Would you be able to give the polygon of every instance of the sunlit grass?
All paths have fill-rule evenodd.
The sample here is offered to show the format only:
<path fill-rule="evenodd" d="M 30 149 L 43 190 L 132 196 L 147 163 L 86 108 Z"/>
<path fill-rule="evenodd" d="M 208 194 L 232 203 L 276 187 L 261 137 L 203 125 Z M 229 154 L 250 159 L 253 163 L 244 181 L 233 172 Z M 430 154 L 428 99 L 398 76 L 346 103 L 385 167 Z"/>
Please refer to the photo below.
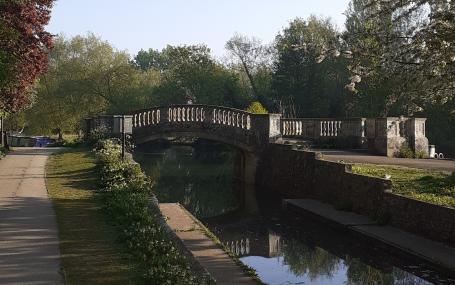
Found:
<path fill-rule="evenodd" d="M 106 218 L 101 210 L 102 202 L 96 195 L 94 191 L 98 183 L 96 175 L 94 159 L 89 151 L 85 149 L 72 149 L 52 156 L 47 165 L 47 187 L 56 212 L 59 231 L 61 258 L 67 284 L 133 284 L 134 273 L 124 249 L 116 241 L 116 235 L 114 229 L 108 225 Z"/>
<path fill-rule="evenodd" d="M 390 175 L 393 186 L 393 192 L 399 194 L 407 196 L 424 201 L 436 204 L 455 208 L 455 175 L 446 174 L 442 172 L 410 168 L 394 166 L 373 165 L 363 164 L 357 164 L 352 166 L 352 171 L 356 173 L 376 177 L 384 178 L 386 175 Z"/>

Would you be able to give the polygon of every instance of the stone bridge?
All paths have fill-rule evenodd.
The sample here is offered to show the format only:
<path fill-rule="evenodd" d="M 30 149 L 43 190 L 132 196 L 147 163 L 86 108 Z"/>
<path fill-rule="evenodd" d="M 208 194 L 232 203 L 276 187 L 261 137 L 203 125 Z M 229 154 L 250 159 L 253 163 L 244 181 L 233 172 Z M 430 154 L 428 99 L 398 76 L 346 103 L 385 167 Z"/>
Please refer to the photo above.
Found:
<path fill-rule="evenodd" d="M 218 106 L 198 105 L 175 105 L 166 107 L 159 107 L 141 110 L 134 112 L 131 117 L 133 138 L 135 143 L 138 144 L 157 139 L 178 136 L 186 136 L 203 138 L 224 143 L 252 153 L 256 153 L 262 150 L 271 142 L 275 141 L 281 137 L 280 126 L 280 115 L 274 114 L 263 114 L 265 115 L 252 114 L 241 110 Z"/>
<path fill-rule="evenodd" d="M 172 105 L 138 110 L 126 115 L 104 115 L 86 120 L 86 133 L 90 134 L 102 126 L 113 135 L 119 136 L 123 131 L 132 136 L 135 143 L 139 144 L 158 139 L 179 136 L 185 136 L 203 138 L 224 143 L 251 153 L 260 153 L 271 143 L 295 140 L 303 140 L 321 146 L 339 148 L 367 149 L 372 153 L 388 156 L 393 156 L 403 144 L 415 151 L 428 155 L 428 140 L 425 135 L 425 118 L 410 118 L 398 117 L 376 118 L 283 118 L 278 114 L 253 114 L 242 110 L 219 106 L 201 105 Z"/>
<path fill-rule="evenodd" d="M 453 208 L 443 207 L 394 194 L 391 190 L 392 185 L 391 180 L 360 175 L 352 173 L 350 165 L 321 159 L 318 153 L 301 149 L 285 143 L 294 140 L 310 140 L 316 143 L 329 145 L 367 148 L 376 153 L 391 156 L 403 145 L 408 145 L 411 149 L 428 154 L 428 141 L 425 135 L 425 118 L 415 118 L 393 117 L 372 119 L 360 118 L 341 119 L 333 118 L 283 118 L 276 114 L 253 114 L 240 110 L 217 106 L 197 105 L 174 105 L 139 110 L 127 115 L 104 115 L 86 120 L 87 126 L 86 133 L 88 137 L 102 133 L 118 137 L 126 133 L 131 135 L 137 145 L 156 139 L 182 135 L 205 138 L 229 144 L 239 149 L 234 168 L 236 178 L 244 187 L 243 203 L 254 206 L 256 189 L 278 195 L 282 198 L 307 198 L 319 200 L 336 206 L 349 207 L 353 212 L 370 216 L 384 216 L 390 218 L 390 225 L 449 244 L 455 244 L 455 224 Z M 229 238 L 225 242 L 237 241 Z M 243 245 L 240 240 L 240 252 Z"/>

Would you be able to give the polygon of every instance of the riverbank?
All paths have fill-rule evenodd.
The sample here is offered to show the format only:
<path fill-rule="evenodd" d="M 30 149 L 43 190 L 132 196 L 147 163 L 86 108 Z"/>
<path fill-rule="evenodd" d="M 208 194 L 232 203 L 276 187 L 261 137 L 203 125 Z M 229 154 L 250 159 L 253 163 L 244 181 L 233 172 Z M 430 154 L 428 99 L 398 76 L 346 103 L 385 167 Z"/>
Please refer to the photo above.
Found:
<path fill-rule="evenodd" d="M 337 210 L 331 205 L 310 199 L 283 199 L 283 205 L 287 210 L 304 214 L 311 214 L 316 217 L 377 241 L 384 243 L 390 246 L 424 260 L 436 267 L 442 267 L 455 277 L 455 249 L 446 245 L 423 238 L 390 226 L 382 226 L 373 221 L 368 217 L 345 211 Z"/>
<path fill-rule="evenodd" d="M 207 236 L 205 227 L 178 203 L 161 203 L 159 206 L 161 212 L 166 219 L 166 222 L 176 235 L 182 242 L 186 249 L 189 250 L 196 260 L 210 275 L 219 285 L 227 284 L 243 284 L 248 285 L 261 284 L 254 280 L 243 271 L 220 246 Z"/>
<path fill-rule="evenodd" d="M 131 284 L 136 275 L 131 259 L 126 250 L 117 240 L 118 236 L 114 227 L 110 225 L 107 218 L 102 212 L 103 202 L 97 191 L 98 179 L 96 172 L 95 158 L 88 148 L 72 148 L 51 157 L 46 168 L 48 193 L 52 201 L 57 218 L 58 225 L 62 266 L 62 271 L 68 284 Z"/>

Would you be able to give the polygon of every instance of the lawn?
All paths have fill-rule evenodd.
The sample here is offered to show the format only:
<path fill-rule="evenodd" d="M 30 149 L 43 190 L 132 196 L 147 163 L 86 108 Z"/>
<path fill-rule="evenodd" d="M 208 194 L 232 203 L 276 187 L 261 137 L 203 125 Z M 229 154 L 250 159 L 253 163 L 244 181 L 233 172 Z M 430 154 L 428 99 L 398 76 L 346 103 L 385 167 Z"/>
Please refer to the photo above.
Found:
<path fill-rule="evenodd" d="M 354 173 L 383 178 L 384 177 L 390 174 L 393 185 L 392 193 L 395 193 L 414 198 L 420 200 L 436 204 L 455 208 L 455 174 L 450 175 L 441 172 L 425 170 L 394 166 L 372 165 L 364 164 L 356 164 L 352 166 L 352 170 Z"/>
<path fill-rule="evenodd" d="M 115 230 L 108 223 L 105 215 L 101 210 L 102 202 L 95 192 L 98 182 L 96 175 L 94 159 L 91 153 L 86 149 L 70 149 L 52 156 L 47 165 L 47 187 L 56 212 L 59 231 L 61 258 L 67 284 L 132 284 L 135 277 L 134 271 L 125 249 L 116 240 Z"/>

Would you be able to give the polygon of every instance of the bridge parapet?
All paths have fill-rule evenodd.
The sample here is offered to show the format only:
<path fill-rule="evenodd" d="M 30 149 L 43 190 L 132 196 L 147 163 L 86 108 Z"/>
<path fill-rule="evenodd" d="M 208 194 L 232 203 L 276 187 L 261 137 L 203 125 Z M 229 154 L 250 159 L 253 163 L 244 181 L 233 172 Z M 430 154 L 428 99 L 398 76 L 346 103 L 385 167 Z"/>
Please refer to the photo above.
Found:
<path fill-rule="evenodd" d="M 242 110 L 234 109 L 225 107 L 202 105 L 174 105 L 167 107 L 157 107 L 138 111 L 133 113 L 133 127 L 141 127 L 163 123 L 183 123 L 187 122 L 202 123 L 209 123 L 234 127 L 249 130 L 251 129 L 251 121 L 253 116 L 255 115 Z"/>
<path fill-rule="evenodd" d="M 306 139 L 319 142 L 320 143 L 334 142 L 341 147 L 349 146 L 350 147 L 360 148 L 366 146 L 365 127 L 366 118 L 350 118 L 346 119 L 330 118 L 285 118 L 281 120 L 281 130 L 283 137 L 291 137 Z"/>
<path fill-rule="evenodd" d="M 177 135 L 184 135 L 200 137 L 224 142 L 252 152 L 261 151 L 268 143 L 281 137 L 280 126 L 280 120 L 281 116 L 277 114 L 255 114 L 240 110 L 226 107 L 206 105 L 172 105 L 163 107 L 155 107 L 136 111 L 132 114 L 133 128 L 133 137 L 137 143 L 141 143 L 161 137 Z"/>
<path fill-rule="evenodd" d="M 403 145 L 407 145 L 413 150 L 420 153 L 424 156 L 428 156 L 428 140 L 425 135 L 425 118 L 391 117 L 386 117 L 382 118 L 343 118 L 339 119 L 335 118 L 289 118 L 281 119 L 281 130 L 283 138 L 297 138 L 310 140 L 320 144 L 330 144 L 335 147 L 340 148 L 346 147 L 353 148 L 368 148 L 370 152 L 388 156 L 394 156 Z"/>
<path fill-rule="evenodd" d="M 222 142 L 253 152 L 262 151 L 269 143 L 281 138 L 295 138 L 309 140 L 321 145 L 327 145 L 338 148 L 368 148 L 371 152 L 388 156 L 394 156 L 403 145 L 407 145 L 424 156 L 428 156 L 428 140 L 425 135 L 425 118 L 388 117 L 382 118 L 283 118 L 278 114 L 255 114 L 240 110 L 221 106 L 201 105 L 170 105 L 172 106 L 155 107 L 136 111 L 129 115 L 103 115 L 87 119 L 86 124 L 88 137 L 96 130 L 107 130 L 109 134 L 118 137 L 124 132 L 132 135 L 135 142 L 139 144 L 151 140 L 176 136 L 190 136 L 204 138 Z"/>

